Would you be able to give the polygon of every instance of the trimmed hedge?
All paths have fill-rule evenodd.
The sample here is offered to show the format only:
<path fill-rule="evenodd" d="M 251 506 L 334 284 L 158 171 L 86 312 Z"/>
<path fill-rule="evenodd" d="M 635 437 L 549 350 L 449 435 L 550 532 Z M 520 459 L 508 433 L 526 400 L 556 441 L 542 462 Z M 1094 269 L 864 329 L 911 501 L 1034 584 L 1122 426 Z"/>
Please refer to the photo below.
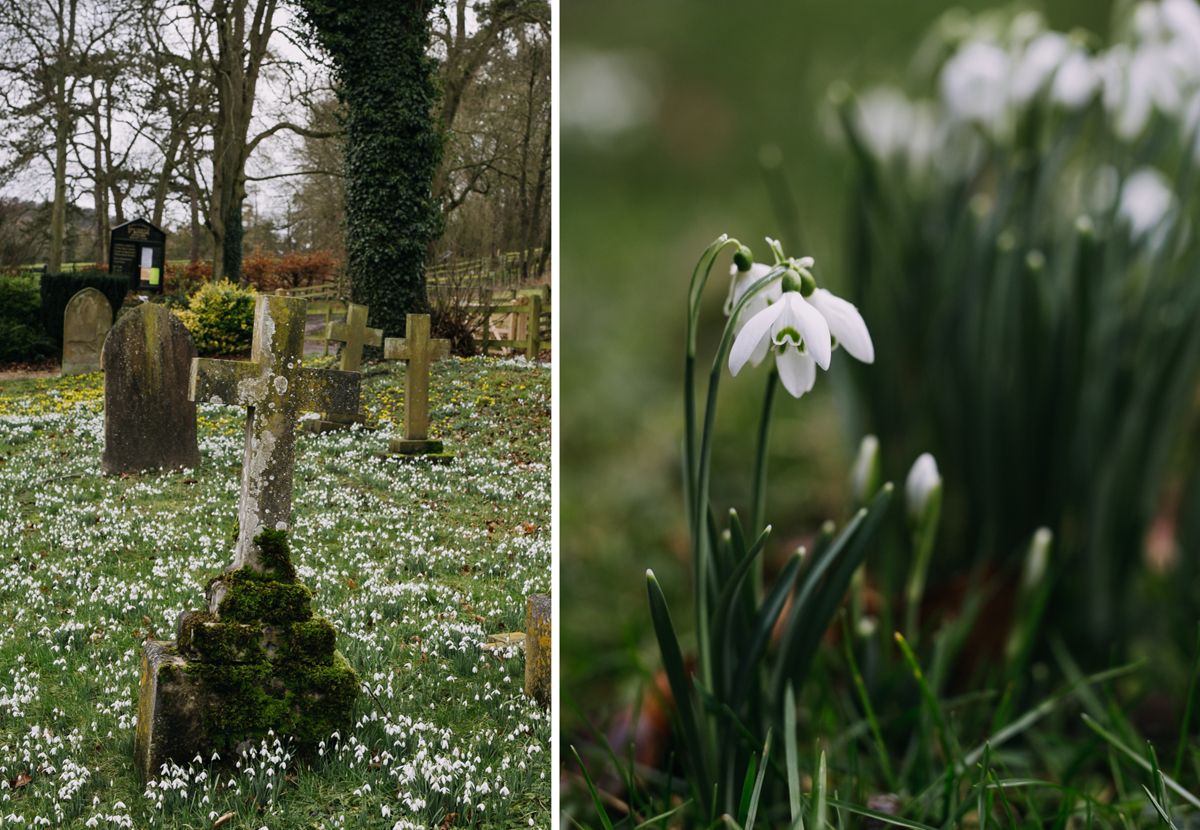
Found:
<path fill-rule="evenodd" d="M 130 286 L 129 278 L 124 275 L 113 275 L 97 270 L 44 274 L 40 279 L 41 315 L 44 328 L 48 336 L 60 348 L 63 341 L 65 309 L 71 298 L 82 289 L 89 287 L 95 288 L 105 295 L 113 309 L 115 319 L 116 313 L 122 306 Z"/>
<path fill-rule="evenodd" d="M 46 335 L 41 323 L 39 291 L 35 277 L 27 275 L 12 275 L 0 274 L 0 363 L 32 361 L 55 353 L 55 345 Z"/>

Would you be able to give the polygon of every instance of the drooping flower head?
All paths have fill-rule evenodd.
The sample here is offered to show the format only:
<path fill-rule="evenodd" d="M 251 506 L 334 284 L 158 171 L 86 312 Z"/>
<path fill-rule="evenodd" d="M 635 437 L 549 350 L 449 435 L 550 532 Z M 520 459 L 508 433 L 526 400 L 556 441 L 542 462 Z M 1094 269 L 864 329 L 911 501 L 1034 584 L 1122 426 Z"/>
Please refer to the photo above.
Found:
<path fill-rule="evenodd" d="M 810 390 L 815 382 L 817 366 L 828 370 L 832 351 L 840 342 L 852 356 L 865 362 L 874 362 L 873 344 L 864 323 L 855 306 L 818 287 L 811 271 L 814 262 L 812 257 L 786 258 L 778 241 L 766 238 L 776 258 L 776 268 L 784 268 L 783 273 L 749 300 L 734 324 L 737 335 L 729 356 L 729 369 L 735 377 L 747 362 L 758 365 L 773 346 L 780 378 L 788 392 L 797 398 Z M 771 272 L 766 266 L 735 262 L 726 313 L 732 314 L 747 290 Z M 740 263 L 750 266 L 741 270 Z"/>

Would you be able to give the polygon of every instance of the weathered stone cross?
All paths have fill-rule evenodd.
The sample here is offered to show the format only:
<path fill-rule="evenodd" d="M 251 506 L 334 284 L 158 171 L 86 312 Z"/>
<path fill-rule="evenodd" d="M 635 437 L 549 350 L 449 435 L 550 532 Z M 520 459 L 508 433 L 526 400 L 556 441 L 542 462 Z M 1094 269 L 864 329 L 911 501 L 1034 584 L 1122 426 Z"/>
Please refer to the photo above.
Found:
<path fill-rule="evenodd" d="M 367 328 L 369 306 L 349 302 L 346 320 L 327 324 L 326 339 L 343 343 L 340 352 L 339 370 L 359 372 L 361 365 L 363 346 L 381 346 L 383 342 L 383 329 Z M 320 420 L 307 422 L 306 426 L 313 431 L 344 429 L 355 423 L 365 424 L 366 415 L 358 411 L 350 415 L 332 412 L 322 412 Z"/>
<path fill-rule="evenodd" d="M 250 362 L 193 358 L 189 390 L 191 401 L 248 406 L 239 508 L 239 532 L 232 569 L 248 566 L 262 572 L 265 567 L 254 539 L 265 528 L 284 531 L 289 528 L 294 464 L 295 435 L 299 411 L 358 412 L 360 377 L 359 373 L 301 367 L 307 301 L 279 296 L 258 295 Z"/>
<path fill-rule="evenodd" d="M 430 316 L 425 314 L 409 314 L 406 318 L 406 338 L 387 338 L 384 343 L 384 359 L 406 361 L 404 409 L 403 439 L 389 441 L 389 448 L 392 452 L 411 453 L 423 453 L 429 451 L 428 432 L 428 403 L 429 369 L 431 361 L 448 357 L 450 344 L 448 340 L 430 340 Z"/>
<path fill-rule="evenodd" d="M 330 322 L 327 326 L 326 339 L 343 343 L 340 354 L 339 369 L 343 371 L 360 371 L 363 346 L 381 346 L 383 339 L 383 329 L 367 328 L 369 306 L 349 302 L 345 321 Z"/>

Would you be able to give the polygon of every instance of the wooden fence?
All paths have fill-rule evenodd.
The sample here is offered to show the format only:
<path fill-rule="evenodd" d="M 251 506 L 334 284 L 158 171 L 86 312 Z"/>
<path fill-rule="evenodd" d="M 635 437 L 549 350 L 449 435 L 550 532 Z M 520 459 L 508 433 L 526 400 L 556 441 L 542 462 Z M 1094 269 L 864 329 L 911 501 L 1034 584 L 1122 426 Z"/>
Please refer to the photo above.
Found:
<path fill-rule="evenodd" d="M 479 314 L 480 325 L 475 334 L 476 347 L 486 356 L 494 348 L 523 348 L 528 361 L 536 361 L 539 351 L 551 349 L 551 341 L 542 337 L 544 329 L 548 333 L 551 324 L 549 304 L 549 285 L 536 288 L 518 289 L 492 295 L 489 302 L 468 305 Z M 277 294 L 306 299 L 308 303 L 308 315 L 323 314 L 325 324 L 320 332 L 305 336 L 305 341 L 322 343 L 324 356 L 329 355 L 329 342 L 326 338 L 328 324 L 339 314 L 343 320 L 347 307 L 346 302 L 338 296 L 337 285 L 329 284 L 289 289 L 276 289 Z M 515 337 L 519 332 L 519 323 L 524 322 L 524 337 L 517 339 L 496 339 L 491 336 L 492 325 L 496 316 L 509 316 L 510 334 Z"/>

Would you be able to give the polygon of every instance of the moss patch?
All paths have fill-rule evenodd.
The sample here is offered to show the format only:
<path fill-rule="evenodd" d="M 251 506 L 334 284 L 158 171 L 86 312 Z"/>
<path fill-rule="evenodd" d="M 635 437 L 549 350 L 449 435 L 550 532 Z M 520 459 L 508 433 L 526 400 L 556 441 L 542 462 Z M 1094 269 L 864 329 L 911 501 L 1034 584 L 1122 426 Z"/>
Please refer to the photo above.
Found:
<path fill-rule="evenodd" d="M 329 664 L 322 666 L 300 663 L 284 667 L 265 663 L 224 665 L 207 663 L 190 663 L 186 670 L 221 702 L 206 714 L 206 734 L 213 748 L 220 751 L 248 739 L 262 738 L 270 729 L 279 735 L 293 736 L 302 743 L 310 745 L 327 738 L 334 731 L 347 729 L 351 723 L 354 704 L 359 691 L 359 678 L 340 652 L 334 652 Z"/>
<path fill-rule="evenodd" d="M 312 616 L 310 591 L 304 584 L 281 582 L 271 576 L 259 573 L 251 568 L 242 568 L 217 577 L 228 587 L 228 593 L 218 606 L 218 614 L 224 620 L 246 623 L 263 623 L 277 625 L 308 621 Z"/>
<path fill-rule="evenodd" d="M 297 574 L 290 558 L 290 548 L 288 544 L 286 531 L 265 529 L 253 539 L 254 543 L 258 546 L 260 553 L 260 558 L 266 572 L 285 582 L 296 582 Z"/>
<path fill-rule="evenodd" d="M 308 621 L 293 624 L 288 630 L 287 642 L 278 655 L 280 662 L 326 666 L 332 665 L 334 661 L 336 638 L 336 631 L 332 624 L 324 617 L 315 616 Z"/>
<path fill-rule="evenodd" d="M 197 654 L 202 661 L 219 663 L 250 662 L 260 662 L 266 659 L 261 645 L 262 633 L 261 626 L 218 620 L 210 612 L 189 612 L 181 622 L 178 641 L 179 650 L 185 654 Z"/>

